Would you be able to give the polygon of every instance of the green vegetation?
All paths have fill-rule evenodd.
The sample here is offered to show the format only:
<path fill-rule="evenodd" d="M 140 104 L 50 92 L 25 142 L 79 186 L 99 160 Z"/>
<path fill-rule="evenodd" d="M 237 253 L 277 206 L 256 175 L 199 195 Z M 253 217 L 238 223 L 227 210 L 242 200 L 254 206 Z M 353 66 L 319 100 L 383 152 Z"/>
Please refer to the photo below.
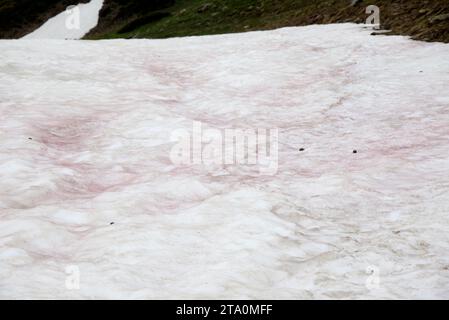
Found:
<path fill-rule="evenodd" d="M 271 1 L 250 0 L 177 0 L 176 4 L 164 10 L 170 14 L 163 19 L 141 26 L 130 32 L 124 33 L 113 32 L 100 36 L 104 38 L 165 38 L 169 37 L 214 34 L 237 32 L 242 32 L 250 30 L 257 30 L 261 28 L 266 28 L 282 21 L 286 24 L 299 10 L 303 9 L 305 4 L 311 1 L 297 0 Z"/>
<path fill-rule="evenodd" d="M 393 30 L 391 34 L 411 35 L 413 38 L 428 41 L 438 41 L 449 42 L 449 3 L 445 0 L 379 0 L 373 1 L 361 0 L 352 6 L 351 0 L 176 0 L 174 4 L 167 4 L 162 8 L 148 12 L 138 12 L 133 19 L 114 19 L 114 27 L 101 30 L 94 30 L 87 38 L 93 39 L 116 38 L 163 38 L 228 33 L 272 29 L 282 27 L 314 24 L 348 22 L 363 23 L 366 18 L 365 8 L 373 3 L 381 8 L 381 20 L 384 28 Z"/>

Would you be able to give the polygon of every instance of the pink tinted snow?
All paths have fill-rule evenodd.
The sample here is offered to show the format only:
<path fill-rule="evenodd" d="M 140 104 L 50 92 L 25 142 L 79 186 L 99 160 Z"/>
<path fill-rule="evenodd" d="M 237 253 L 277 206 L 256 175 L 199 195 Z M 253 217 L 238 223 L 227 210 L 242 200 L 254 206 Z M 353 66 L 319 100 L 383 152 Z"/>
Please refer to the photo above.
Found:
<path fill-rule="evenodd" d="M 416 42 L 400 37 L 369 37 L 369 32 L 353 24 L 292 28 L 244 34 L 162 40 L 63 42 L 1 41 L 0 90 L 0 172 L 0 239 L 2 243 L 0 273 L 10 275 L 0 280 L 0 297 L 61 298 L 406 298 L 449 298 L 448 256 L 449 244 L 449 165 L 449 66 L 447 45 Z M 172 132 L 179 129 L 191 130 L 194 120 L 202 123 L 204 128 L 279 129 L 279 166 L 276 174 L 267 177 L 251 166 L 229 165 L 174 164 L 170 158 Z M 66 265 L 78 265 L 82 275 L 81 291 L 70 291 L 64 287 Z M 380 271 L 380 286 L 370 287 L 368 269 Z"/>

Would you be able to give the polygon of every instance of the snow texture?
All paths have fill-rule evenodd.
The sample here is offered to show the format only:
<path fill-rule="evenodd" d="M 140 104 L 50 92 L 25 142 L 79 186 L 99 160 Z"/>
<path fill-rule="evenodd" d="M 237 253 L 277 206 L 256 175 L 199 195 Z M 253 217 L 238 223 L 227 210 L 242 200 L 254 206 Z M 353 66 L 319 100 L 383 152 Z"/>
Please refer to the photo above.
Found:
<path fill-rule="evenodd" d="M 45 22 L 41 27 L 22 38 L 24 39 L 81 39 L 92 29 L 98 24 L 99 17 L 99 13 L 103 5 L 104 0 L 93 0 L 86 4 L 79 4 L 70 8 Z"/>
<path fill-rule="evenodd" d="M 0 41 L 0 298 L 150 299 L 163 298 L 335 299 L 364 298 L 449 298 L 449 45 L 419 42 L 396 36 L 370 36 L 370 30 L 351 24 L 300 27 L 240 34 L 157 40 L 67 41 Z M 209 128 L 279 128 L 279 169 L 275 175 L 262 175 L 251 166 L 237 165 L 174 165 L 170 159 L 171 133 L 180 128 L 190 129 L 194 120 Z M 79 290 L 71 283 L 79 270 Z"/>

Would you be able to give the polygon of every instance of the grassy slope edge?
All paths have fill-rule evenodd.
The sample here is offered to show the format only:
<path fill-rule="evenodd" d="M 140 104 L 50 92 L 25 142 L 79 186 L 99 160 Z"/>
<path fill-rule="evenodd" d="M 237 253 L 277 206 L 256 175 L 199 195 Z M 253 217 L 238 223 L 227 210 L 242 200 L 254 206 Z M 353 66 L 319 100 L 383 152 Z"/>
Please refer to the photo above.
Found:
<path fill-rule="evenodd" d="M 384 28 L 392 30 L 392 34 L 410 35 L 412 38 L 427 41 L 449 42 L 449 0 L 379 0 L 371 1 L 363 0 L 352 6 L 350 0 L 178 0 L 174 3 L 166 3 L 158 8 L 147 11 L 142 10 L 131 15 L 127 15 L 125 19 L 116 18 L 112 19 L 106 11 L 101 14 L 113 22 L 106 27 L 95 29 L 85 38 L 89 39 L 132 38 L 162 38 L 264 30 L 288 26 L 296 26 L 314 24 L 348 22 L 363 23 L 367 16 L 364 9 L 369 5 L 374 4 L 380 7 L 381 21 Z M 115 2 L 116 8 L 118 0 L 105 0 Z"/>

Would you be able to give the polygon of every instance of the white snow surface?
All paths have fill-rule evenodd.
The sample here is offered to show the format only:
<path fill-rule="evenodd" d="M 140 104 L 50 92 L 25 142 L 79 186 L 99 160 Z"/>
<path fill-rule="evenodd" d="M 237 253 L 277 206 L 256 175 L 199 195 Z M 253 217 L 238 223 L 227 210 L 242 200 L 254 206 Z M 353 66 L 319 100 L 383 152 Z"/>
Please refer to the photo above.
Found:
<path fill-rule="evenodd" d="M 88 3 L 84 4 L 79 4 L 70 9 L 63 12 L 50 19 L 37 29 L 31 33 L 23 37 L 23 39 L 81 39 L 92 29 L 98 24 L 99 17 L 99 13 L 103 5 L 104 0 L 92 0 Z"/>
<path fill-rule="evenodd" d="M 352 23 L 292 28 L 240 34 L 156 40 L 70 41 L 0 41 L 0 298 L 86 299 L 235 298 L 252 299 L 449 298 L 449 45 L 419 42 L 396 36 L 370 36 L 370 31 Z M 178 128 L 191 128 L 194 120 L 210 128 L 279 128 L 279 170 L 274 176 L 261 175 L 250 166 L 229 165 L 207 168 L 202 165 L 177 166 L 170 161 L 171 133 Z M 80 290 L 65 286 L 71 281 L 70 266 L 79 268 Z"/>

